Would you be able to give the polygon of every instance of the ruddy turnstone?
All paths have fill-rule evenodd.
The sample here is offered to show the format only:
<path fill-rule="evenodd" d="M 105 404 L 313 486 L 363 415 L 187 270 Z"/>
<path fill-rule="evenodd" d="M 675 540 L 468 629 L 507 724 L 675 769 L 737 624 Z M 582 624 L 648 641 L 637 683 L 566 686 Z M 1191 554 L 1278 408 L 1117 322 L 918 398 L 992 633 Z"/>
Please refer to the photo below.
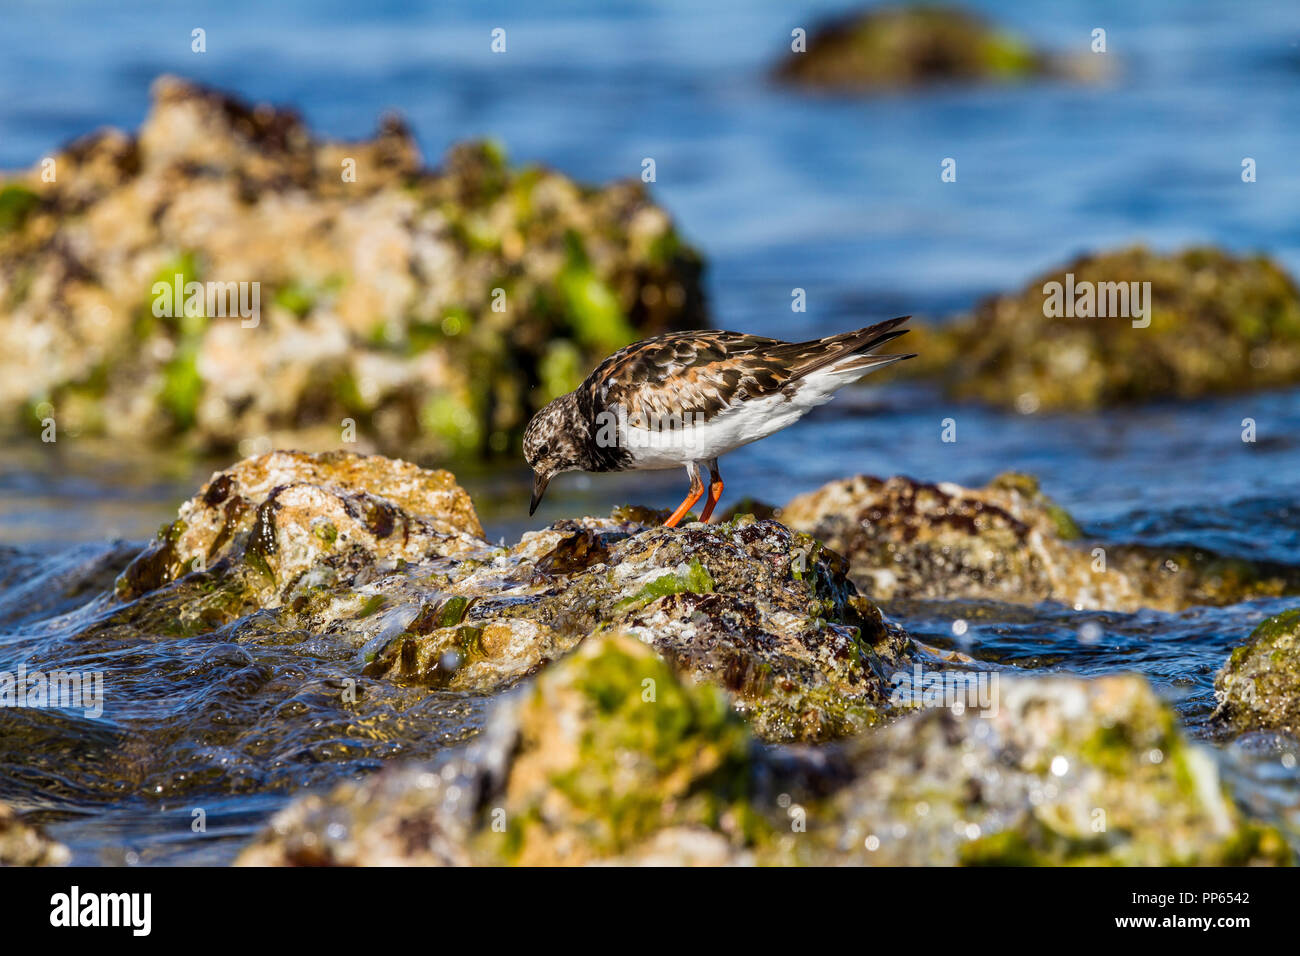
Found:
<path fill-rule="evenodd" d="M 690 478 L 690 492 L 665 524 L 674 528 L 706 491 L 699 472 L 702 465 L 709 469 L 708 496 L 700 520 L 707 523 L 724 489 L 717 462 L 721 455 L 793 424 L 813 408 L 827 402 L 839 388 L 875 370 L 915 355 L 872 353 L 908 330 L 899 328 L 910 316 L 902 316 L 865 328 L 810 341 L 793 343 L 759 336 L 725 331 L 674 332 L 647 339 L 623 348 L 602 362 L 577 389 L 554 400 L 533 416 L 524 433 L 523 452 L 535 475 L 529 515 L 534 513 L 550 481 L 561 472 L 578 470 L 592 472 L 662 469 L 684 465 Z"/>

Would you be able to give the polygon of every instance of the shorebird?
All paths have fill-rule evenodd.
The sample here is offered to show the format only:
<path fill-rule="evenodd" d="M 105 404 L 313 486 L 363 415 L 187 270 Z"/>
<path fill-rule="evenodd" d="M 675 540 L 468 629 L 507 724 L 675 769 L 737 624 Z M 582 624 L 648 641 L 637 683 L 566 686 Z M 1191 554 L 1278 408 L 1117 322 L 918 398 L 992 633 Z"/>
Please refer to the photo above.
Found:
<path fill-rule="evenodd" d="M 875 370 L 915 355 L 873 353 L 908 330 L 898 328 L 911 317 L 906 315 L 865 328 L 804 342 L 791 342 L 735 332 L 705 331 L 667 333 L 629 345 L 604 360 L 578 388 L 550 402 L 533 416 L 524 432 L 523 453 L 535 476 L 529 515 L 534 513 L 551 479 L 565 471 L 608 472 L 686 467 L 691 482 L 687 497 L 664 524 L 674 528 L 707 491 L 699 472 L 706 466 L 709 473 L 708 496 L 699 520 L 708 523 L 724 488 L 717 461 L 723 454 L 789 426 L 832 397 L 837 390 Z"/>

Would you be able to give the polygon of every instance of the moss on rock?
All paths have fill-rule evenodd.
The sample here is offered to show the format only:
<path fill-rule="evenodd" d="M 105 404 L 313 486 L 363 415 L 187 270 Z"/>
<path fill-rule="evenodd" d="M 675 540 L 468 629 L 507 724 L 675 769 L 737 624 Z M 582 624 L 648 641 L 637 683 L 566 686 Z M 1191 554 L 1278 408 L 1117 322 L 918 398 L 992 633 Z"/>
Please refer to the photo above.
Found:
<path fill-rule="evenodd" d="M 851 782 L 830 799 L 831 810 L 809 827 L 814 860 L 822 849 L 840 862 L 885 864 L 1046 865 L 1224 865 L 1291 862 L 1292 853 L 1278 832 L 1243 818 L 1224 789 L 1211 755 L 1184 740 L 1172 711 L 1140 677 L 1123 675 L 1088 681 L 1069 678 L 1001 679 L 990 709 L 932 710 L 846 744 L 849 762 L 859 770 Z"/>
<path fill-rule="evenodd" d="M 1232 558 L 1201 549 L 1105 544 L 1083 540 L 1082 531 L 1069 512 L 1045 495 L 1032 475 L 1003 474 L 982 488 L 969 489 L 952 483 L 926 483 L 899 476 L 884 480 L 869 476 L 838 480 L 789 502 L 778 515 L 789 526 L 811 534 L 848 558 L 852 579 L 872 599 L 989 599 L 1021 603 L 1052 600 L 1081 608 L 1130 611 L 1142 607 L 1174 610 L 1193 605 L 1223 605 L 1300 591 L 1300 567 Z"/>
<path fill-rule="evenodd" d="M 214 476 L 120 575 L 113 605 L 82 635 L 87 639 L 180 639 L 237 624 L 248 632 L 296 628 L 329 635 L 356 650 L 358 677 L 460 692 L 497 693 L 564 656 L 595 632 L 622 630 L 661 650 L 681 672 L 722 687 L 765 740 L 826 740 L 879 721 L 889 710 L 885 677 L 911 653 L 908 636 L 857 593 L 843 558 L 772 520 L 664 528 L 657 513 L 623 509 L 613 518 L 561 522 L 507 547 L 486 543 L 472 504 L 451 475 L 376 456 L 335 453 L 277 452 L 246 460 Z"/>
<path fill-rule="evenodd" d="M 994 27 L 976 14 L 955 7 L 931 4 L 880 7 L 850 14 L 818 27 L 807 40 L 806 51 L 791 52 L 774 71 L 777 79 L 809 88 L 849 91 L 914 87 L 937 83 L 1012 82 L 1045 76 L 1094 78 L 1102 74 L 1101 64 L 1080 56 L 1066 57 L 1041 52 L 1017 35 Z"/>
<path fill-rule="evenodd" d="M 1146 400 L 1228 394 L 1300 383 L 1300 296 L 1293 278 L 1266 256 L 1238 256 L 1213 248 L 1196 248 L 1165 255 L 1139 246 L 1084 256 L 1032 279 L 1021 291 L 985 300 L 970 316 L 939 327 L 917 329 L 919 359 L 904 373 L 937 376 L 953 396 L 1024 411 L 1096 408 Z M 1075 290 L 1073 306 L 1091 293 L 1093 318 L 1056 315 L 1047 307 L 1050 282 Z M 1150 283 L 1144 318 L 1138 318 L 1130 296 L 1134 284 Z M 1109 317 L 1095 317 L 1103 303 Z"/>
<path fill-rule="evenodd" d="M 0 426 L 33 426 L 32 409 L 52 408 L 62 431 L 227 451 L 250 441 L 334 448 L 345 428 L 367 447 L 427 457 L 500 454 L 548 394 L 637 336 L 705 325 L 700 259 L 637 180 L 589 188 L 541 167 L 511 165 L 495 144 L 467 143 L 451 148 L 439 170 L 425 168 L 412 134 L 401 120 L 386 116 L 368 141 L 334 142 L 318 139 L 293 110 L 250 104 L 170 76 L 154 84 L 152 109 L 136 135 L 102 131 L 70 145 L 54 157 L 59 176 L 45 183 L 37 167 L 0 185 Z"/>
<path fill-rule="evenodd" d="M 692 681 L 637 640 L 613 633 L 597 637 L 498 704 L 483 738 L 434 767 L 392 768 L 361 784 L 346 784 L 327 797 L 308 796 L 281 812 L 241 858 L 243 864 L 352 863 L 450 863 L 548 865 L 603 863 L 708 864 L 1033 864 L 1224 865 L 1288 863 L 1292 854 L 1278 832 L 1243 818 L 1221 786 L 1212 759 L 1182 739 L 1172 712 L 1141 678 L 1011 680 L 1002 684 L 990 710 L 928 711 L 822 751 L 760 747 L 718 688 Z"/>
<path fill-rule="evenodd" d="M 1215 689 L 1219 702 L 1213 718 L 1237 731 L 1256 730 L 1277 730 L 1300 736 L 1300 609 L 1293 609 L 1269 618 L 1257 626 L 1246 643 L 1234 649 L 1215 679 Z"/>

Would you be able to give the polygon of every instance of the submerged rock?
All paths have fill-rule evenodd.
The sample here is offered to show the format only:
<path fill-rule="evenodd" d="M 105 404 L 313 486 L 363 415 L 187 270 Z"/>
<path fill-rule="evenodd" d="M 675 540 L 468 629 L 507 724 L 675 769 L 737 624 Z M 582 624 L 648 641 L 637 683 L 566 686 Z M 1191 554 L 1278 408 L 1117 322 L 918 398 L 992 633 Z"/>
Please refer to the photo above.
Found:
<path fill-rule="evenodd" d="M 1008 472 L 982 488 L 970 489 L 951 483 L 930 484 L 899 476 L 884 480 L 866 475 L 840 480 L 794 499 L 778 512 L 781 522 L 811 535 L 848 559 L 852 580 L 872 599 L 985 599 L 1023 603 L 1053 600 L 1082 609 L 1133 611 L 1141 607 L 1175 610 L 1195 605 L 1221 605 L 1300 591 L 1300 568 L 1221 556 L 1202 549 L 1088 543 L 1069 513 L 1042 493 L 1035 478 Z"/>
<path fill-rule="evenodd" d="M 725 687 L 762 737 L 775 740 L 821 740 L 849 733 L 878 720 L 887 707 L 886 674 L 910 651 L 908 637 L 856 593 L 842 559 L 776 522 L 741 518 L 726 525 L 646 526 L 637 512 L 560 522 L 507 548 L 486 543 L 469 499 L 450 475 L 375 456 L 279 452 L 242 462 L 214 476 L 118 578 L 113 606 L 82 634 L 103 640 L 184 637 L 238 624 L 244 638 L 290 630 L 327 634 L 334 643 L 355 649 L 355 676 L 451 691 L 498 692 L 570 651 L 591 633 L 619 628 L 662 650 L 679 670 Z"/>
<path fill-rule="evenodd" d="M 1172 713 L 1139 677 L 1004 681 L 991 709 L 926 712 L 822 750 L 761 748 L 717 688 L 685 678 L 642 643 L 615 633 L 597 637 L 498 704 L 487 735 L 436 765 L 392 767 L 364 782 L 300 799 L 278 815 L 239 860 L 245 864 L 566 864 L 603 863 L 704 864 L 1038 863 L 1207 864 L 1285 863 L 1291 854 L 1278 832 L 1244 821 L 1224 792 L 1210 757 L 1183 741 Z"/>
<path fill-rule="evenodd" d="M 542 167 L 511 167 L 494 144 L 464 144 L 451 149 L 439 171 L 425 170 L 412 134 L 399 119 L 385 117 L 373 139 L 352 143 L 321 141 L 293 111 L 248 103 L 166 76 L 155 83 L 152 109 L 136 137 L 112 130 L 91 134 L 53 157 L 55 180 L 46 182 L 41 165 L 0 187 L 0 424 L 21 422 L 38 431 L 55 422 L 60 436 L 96 434 L 250 452 L 283 443 L 334 447 L 349 430 L 369 446 L 415 454 L 501 452 L 539 404 L 574 387 L 594 362 L 640 335 L 705 324 L 699 260 L 636 179 L 592 189 Z"/>
<path fill-rule="evenodd" d="M 24 822 L 9 805 L 0 801 L 0 866 L 59 866 L 70 862 L 70 853 L 66 847 L 46 836 L 40 827 Z"/>
<path fill-rule="evenodd" d="M 1265 256 L 1237 256 L 1212 248 L 1197 248 L 1170 255 L 1137 247 L 1084 256 L 1031 280 L 1020 292 L 988 299 L 970 316 L 937 328 L 917 329 L 920 341 L 912 344 L 921 357 L 907 373 L 940 377 L 955 397 L 982 401 L 1031 413 L 1039 410 L 1084 409 L 1163 398 L 1187 398 L 1284 386 L 1300 383 L 1300 294 L 1293 279 L 1275 262 Z M 1135 289 L 1143 307 L 1140 317 L 1135 304 Z"/>
<path fill-rule="evenodd" d="M 1263 622 L 1254 630 L 1246 644 L 1237 647 L 1215 679 L 1215 690 L 1220 702 L 1213 718 L 1237 731 L 1260 730 L 1278 730 L 1300 737 L 1300 608 L 1284 612 Z"/>
<path fill-rule="evenodd" d="M 955 7 L 919 4 L 876 8 L 850 14 L 814 30 L 807 41 L 807 50 L 789 54 L 774 73 L 782 81 L 820 89 L 851 90 L 909 87 L 938 83 L 1013 82 L 1043 76 L 1069 77 L 1075 79 L 1096 78 L 1104 73 L 1104 57 L 1062 56 L 1037 51 L 1017 35 L 995 28 L 976 14 Z"/>

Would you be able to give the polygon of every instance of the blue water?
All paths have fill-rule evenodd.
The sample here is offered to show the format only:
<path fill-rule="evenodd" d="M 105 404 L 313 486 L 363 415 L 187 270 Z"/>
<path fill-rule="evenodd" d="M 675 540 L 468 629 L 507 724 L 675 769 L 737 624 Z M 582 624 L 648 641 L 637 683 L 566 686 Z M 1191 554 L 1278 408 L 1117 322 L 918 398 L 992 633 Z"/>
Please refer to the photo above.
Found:
<path fill-rule="evenodd" d="M 967 3 L 1046 48 L 1087 52 L 1094 27 L 1106 29 L 1113 80 L 1098 87 L 1051 83 L 854 97 L 812 96 L 775 87 L 765 76 L 796 26 L 810 27 L 845 3 L 545 2 L 139 4 L 11 2 L 0 30 L 0 168 L 28 166 L 68 139 L 107 123 L 132 130 L 144 117 L 152 78 L 170 71 L 260 100 L 294 104 L 323 136 L 365 137 L 386 108 L 406 114 L 430 163 L 464 137 L 499 138 L 515 161 L 544 163 L 591 182 L 640 174 L 644 157 L 656 160 L 654 194 L 708 259 L 707 289 L 716 325 L 800 339 L 906 312 L 941 320 L 1083 251 L 1142 241 L 1166 250 L 1197 242 L 1269 253 L 1300 276 L 1300 3 L 1181 0 Z M 1300 562 L 1300 390 L 1076 415 L 1018 416 L 950 402 L 921 385 L 851 390 L 794 428 L 723 459 L 728 492 L 778 502 L 855 471 L 977 484 L 1008 468 L 1029 471 L 1096 536 L 1105 540 L 1197 545 L 1251 557 Z M 1175 702 L 1195 732 L 1210 705 L 1212 672 L 1261 617 L 1288 602 L 1258 602 L 1243 607 L 1172 614 L 1078 615 L 1060 608 L 980 610 L 954 604 L 895 609 L 917 636 L 1010 666 L 1089 673 L 1138 668 Z M 75 543 L 146 538 L 213 467 L 132 453 L 13 446 L 0 451 L 0 542 L 58 554 Z M 561 476 L 531 522 L 523 467 L 458 468 L 494 537 L 627 500 L 672 507 L 685 489 L 683 475 Z M 155 839 L 150 810 L 122 806 L 109 832 L 62 824 L 82 859 L 111 861 L 122 841 Z M 275 799 L 232 796 L 225 819 L 236 837 L 254 827 Z M 208 843 L 183 843 L 169 859 L 206 859 Z M 489 52 L 492 28 L 507 29 L 507 53 Z M 190 52 L 190 30 L 206 29 L 208 53 Z M 791 289 L 806 289 L 808 312 L 790 312 Z M 1242 158 L 1256 159 L 1258 182 L 1240 181 Z M 940 182 L 940 162 L 957 159 L 957 182 Z M 957 420 L 958 442 L 940 441 L 941 421 Z M 1102 626 L 1099 640 L 1078 639 L 1085 618 Z M 1241 441 L 1241 421 L 1256 419 L 1259 441 Z M 958 643 L 950 623 L 971 617 L 971 627 Z M 1283 802 L 1300 793 L 1292 771 Z M 1279 765 L 1265 761 L 1272 794 Z"/>

